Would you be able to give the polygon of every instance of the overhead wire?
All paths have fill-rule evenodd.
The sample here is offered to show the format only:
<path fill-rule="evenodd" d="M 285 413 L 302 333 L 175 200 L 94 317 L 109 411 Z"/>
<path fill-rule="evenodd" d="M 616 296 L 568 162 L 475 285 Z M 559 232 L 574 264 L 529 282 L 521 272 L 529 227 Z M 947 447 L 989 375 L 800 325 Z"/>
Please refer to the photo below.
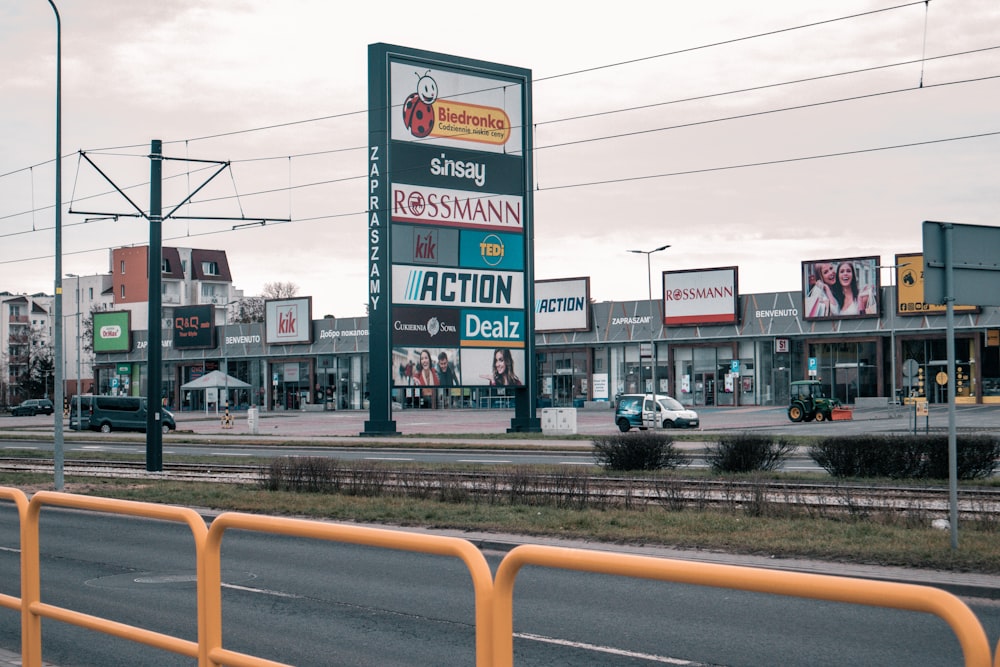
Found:
<path fill-rule="evenodd" d="M 761 90 L 771 88 L 861 73 L 924 62 L 930 60 L 967 55 L 999 48 L 995 46 L 926 58 L 927 11 L 925 13 L 924 38 L 924 54 L 921 59 L 872 67 L 781 82 L 694 97 L 610 110 L 544 121 L 536 121 L 535 125 L 551 124 L 656 107 L 665 105 Z M 724 170 L 824 158 L 932 144 L 993 136 L 998 133 L 985 133 L 977 135 L 973 135 L 891 146 L 811 156 L 804 156 L 771 161 L 718 167 L 607 180 L 540 188 L 536 186 L 536 191 L 543 191 L 627 181 Z M 757 34 L 639 58 L 534 79 L 533 84 L 599 70 L 628 65 L 663 57 L 729 44 L 855 18 L 921 4 L 928 4 L 927 0 L 918 1 L 881 9 Z M 533 147 L 533 151 L 555 148 L 574 144 L 608 140 L 648 133 L 718 122 L 830 104 L 857 100 L 902 92 L 909 92 L 915 89 L 910 87 L 865 95 L 781 108 L 683 124 L 649 129 L 640 131 L 595 137 L 580 140 Z M 289 194 L 289 211 L 291 211 L 291 194 L 292 190 L 366 178 L 364 175 L 333 179 L 293 185 L 291 177 L 291 160 L 295 158 L 337 153 L 365 149 L 366 145 L 310 152 L 294 155 L 248 158 L 231 162 L 253 162 L 278 159 L 287 159 L 289 163 L 288 187 L 264 190 L 244 194 L 244 196 L 252 196 L 277 192 L 287 190 Z M 201 136 L 183 140 L 167 141 L 163 143 L 184 143 L 237 135 L 246 133 L 286 127 L 368 113 L 367 109 L 330 115 L 315 118 L 305 119 L 247 129 Z M 143 147 L 143 143 L 99 149 L 89 152 L 105 155 L 120 155 L 110 151 Z M 306 222 L 312 220 L 358 215 L 364 212 L 326 215 L 287 221 L 279 224 L 301 221 Z M 993 76 L 988 76 L 969 80 L 934 84 L 928 88 L 998 78 Z M 197 236 L 230 232 L 233 229 L 221 229 L 192 235 Z M 196 203 L 204 203 L 232 198 L 232 196 L 200 200 Z M 1 174 L 0 178 L 23 171 L 23 169 Z M 19 261 L 33 261 L 36 257 L 24 260 L 14 260 L 0 262 L 4 264 Z M 0 221 L 23 213 L 0 216 Z M 149 157 L 144 155 L 119 154 L 128 157 Z M 918 88 L 923 88 L 923 67 Z M 0 235 L 1 238 L 31 232 L 21 232 L 14 234 Z M 33 202 L 32 212 L 43 209 L 35 207 Z M 38 164 L 40 165 L 55 161 L 51 159 Z M 101 249 L 94 249 L 80 252 L 93 252 Z M 142 187 L 144 183 L 128 187 Z M 49 227 L 31 231 L 43 231 Z M 236 197 L 239 202 L 239 193 Z"/>

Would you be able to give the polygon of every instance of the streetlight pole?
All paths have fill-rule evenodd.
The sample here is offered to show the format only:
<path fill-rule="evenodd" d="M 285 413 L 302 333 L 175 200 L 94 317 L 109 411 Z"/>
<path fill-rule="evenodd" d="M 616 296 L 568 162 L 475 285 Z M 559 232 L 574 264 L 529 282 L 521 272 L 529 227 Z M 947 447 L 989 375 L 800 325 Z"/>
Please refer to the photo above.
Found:
<path fill-rule="evenodd" d="M 63 417 L 62 356 L 63 334 L 62 309 L 62 225 L 61 210 L 62 206 L 61 139 L 61 19 L 57 8 L 53 0 L 48 1 L 55 15 L 57 29 L 56 70 L 55 184 L 54 235 L 55 239 L 54 332 L 55 363 L 54 412 L 54 486 L 57 491 L 63 490 L 64 482 L 64 448 Z"/>
<path fill-rule="evenodd" d="M 655 418 L 655 410 L 657 390 L 656 381 L 656 362 L 654 316 L 654 308 L 652 290 L 651 255 L 658 252 L 665 250 L 671 246 L 667 244 L 648 251 L 633 249 L 627 252 L 638 254 L 642 254 L 646 255 L 648 280 L 650 319 L 651 367 L 651 374 L 652 392 L 654 407 L 654 420 L 659 427 L 659 420 Z M 641 367 L 641 353 L 640 355 L 640 369 Z"/>
<path fill-rule="evenodd" d="M 897 399 L 896 376 L 896 357 L 895 334 L 896 300 L 894 284 L 898 284 L 898 269 L 908 266 L 909 262 L 890 265 L 880 265 L 875 268 L 882 269 L 886 268 L 890 269 L 890 284 L 889 288 L 891 308 L 888 313 L 890 319 L 891 371 L 891 401 L 894 406 Z"/>

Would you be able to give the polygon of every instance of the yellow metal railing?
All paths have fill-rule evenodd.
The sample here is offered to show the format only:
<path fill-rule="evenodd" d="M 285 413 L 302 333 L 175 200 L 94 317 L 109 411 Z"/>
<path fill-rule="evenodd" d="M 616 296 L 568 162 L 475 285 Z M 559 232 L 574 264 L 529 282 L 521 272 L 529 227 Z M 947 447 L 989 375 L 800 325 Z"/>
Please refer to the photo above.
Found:
<path fill-rule="evenodd" d="M 275 667 L 281 664 L 226 651 L 221 646 L 222 619 L 221 600 L 221 542 L 224 531 L 231 528 L 333 541 L 446 556 L 452 556 L 461 559 L 471 573 L 475 596 L 476 653 L 478 667 L 489 667 L 491 655 L 492 574 L 484 556 L 471 542 L 463 539 L 341 524 L 235 513 L 223 513 L 214 520 L 209 531 L 205 553 L 207 632 L 205 640 L 209 666 L 216 667 L 223 664 L 239 667 Z"/>
<path fill-rule="evenodd" d="M 26 667 L 42 667 L 41 618 L 49 618 L 198 659 L 198 667 L 288 667 L 281 663 L 225 649 L 222 645 L 221 544 L 225 530 L 235 529 L 309 538 L 460 558 L 471 574 L 475 599 L 476 667 L 513 667 L 513 597 L 516 575 L 525 564 L 538 566 L 840 602 L 929 613 L 947 622 L 959 641 L 968 667 L 1000 667 L 1000 643 L 993 663 L 988 639 L 976 615 L 955 596 L 933 587 L 676 560 L 587 550 L 527 545 L 516 547 L 503 558 L 494 578 L 482 553 L 470 542 L 463 539 L 349 525 L 228 512 L 218 516 L 209 527 L 193 509 L 44 491 L 35 493 L 29 502 L 21 490 L 0 486 L 0 498 L 15 502 L 20 524 L 21 598 L 0 594 L 0 606 L 20 612 L 22 633 L 22 664 Z M 194 539 L 197 579 L 197 641 L 187 640 L 48 604 L 40 600 L 39 520 L 42 506 L 56 506 L 143 517 L 188 524 Z"/>
<path fill-rule="evenodd" d="M 25 517 L 26 529 L 22 531 L 22 591 L 22 612 L 26 617 L 26 629 L 22 638 L 22 662 L 25 667 L 41 667 L 42 646 L 41 619 L 46 617 L 118 637 L 135 641 L 198 659 L 203 664 L 200 654 L 204 644 L 201 638 L 205 636 L 204 589 L 204 562 L 203 550 L 207 534 L 205 523 L 198 513 L 189 508 L 44 491 L 34 493 L 29 503 Z M 47 505 L 81 509 L 113 514 L 136 516 L 188 524 L 194 538 L 197 577 L 198 641 L 191 641 L 43 603 L 40 598 L 40 564 L 39 523 L 41 508 Z"/>
<path fill-rule="evenodd" d="M 20 489 L 5 487 L 0 487 L 0 498 L 12 501 L 15 505 L 19 523 L 19 540 L 22 547 L 20 551 L 20 584 L 21 598 L 0 594 L 0 606 L 21 612 L 23 608 L 22 600 L 28 574 L 30 569 L 26 561 L 25 551 L 23 547 L 27 523 L 28 499 Z M 22 612 L 21 617 L 22 651 L 22 664 L 28 667 L 32 664 L 29 660 L 30 650 L 23 638 L 27 636 L 27 615 Z"/>
<path fill-rule="evenodd" d="M 833 576 L 781 571 L 576 549 L 528 545 L 521 545 L 507 554 L 497 570 L 494 585 L 494 667 L 510 667 L 513 663 L 513 592 L 515 579 L 522 566 L 529 565 L 749 591 L 924 612 L 935 614 L 947 622 L 959 639 L 967 667 L 989 667 L 991 655 L 989 643 L 981 624 L 972 611 L 956 597 L 942 590 L 926 586 L 865 580 Z"/>

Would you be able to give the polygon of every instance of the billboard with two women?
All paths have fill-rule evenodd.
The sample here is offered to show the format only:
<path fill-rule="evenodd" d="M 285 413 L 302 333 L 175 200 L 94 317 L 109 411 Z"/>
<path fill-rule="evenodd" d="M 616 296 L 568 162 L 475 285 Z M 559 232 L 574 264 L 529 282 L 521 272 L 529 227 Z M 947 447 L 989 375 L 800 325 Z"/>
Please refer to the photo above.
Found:
<path fill-rule="evenodd" d="M 812 320 L 878 317 L 880 313 L 879 296 L 880 292 L 879 257 L 859 257 L 861 258 L 829 259 L 802 262 L 803 319 Z"/>

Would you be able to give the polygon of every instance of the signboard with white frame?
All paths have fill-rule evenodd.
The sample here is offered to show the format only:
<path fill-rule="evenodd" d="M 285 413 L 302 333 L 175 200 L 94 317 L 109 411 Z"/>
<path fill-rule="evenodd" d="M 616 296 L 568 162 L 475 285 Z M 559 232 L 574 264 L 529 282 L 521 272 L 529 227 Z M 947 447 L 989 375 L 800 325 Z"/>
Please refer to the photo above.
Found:
<path fill-rule="evenodd" d="M 535 317 L 535 333 L 583 331 L 591 330 L 590 305 L 590 277 L 573 278 L 536 281 L 534 305 Z"/>

